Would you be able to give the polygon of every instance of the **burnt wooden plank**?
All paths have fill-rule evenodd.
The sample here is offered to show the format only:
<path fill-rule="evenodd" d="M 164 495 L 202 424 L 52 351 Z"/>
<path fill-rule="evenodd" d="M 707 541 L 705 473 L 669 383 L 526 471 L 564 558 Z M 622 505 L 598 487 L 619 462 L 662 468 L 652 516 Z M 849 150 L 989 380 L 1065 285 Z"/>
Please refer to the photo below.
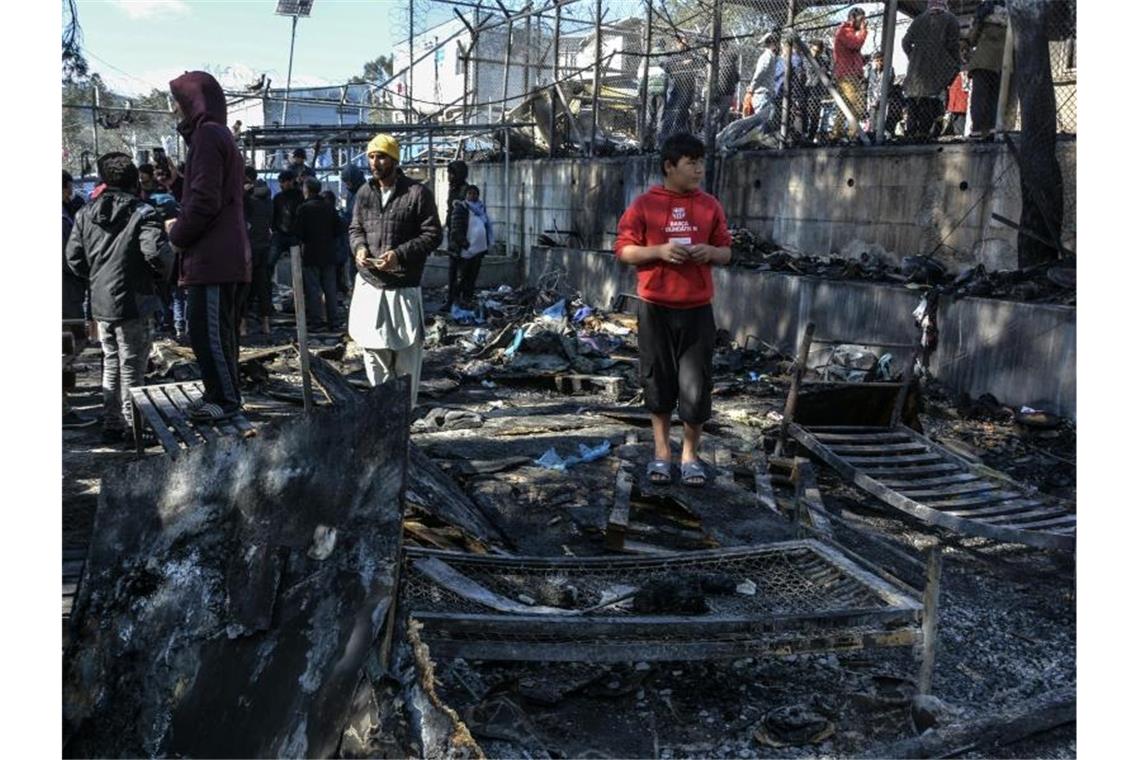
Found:
<path fill-rule="evenodd" d="M 938 453 L 929 453 L 910 456 L 878 457 L 843 456 L 843 460 L 854 466 L 871 465 L 876 465 L 880 467 L 899 466 L 913 464 L 922 464 L 944 462 L 943 458 Z"/>
<path fill-rule="evenodd" d="M 1002 485 L 979 479 L 979 480 L 944 485 L 932 488 L 908 485 L 895 488 L 899 491 L 912 498 L 923 498 L 956 497 L 956 495 L 977 493 L 1000 489 Z"/>
<path fill-rule="evenodd" d="M 966 469 L 961 465 L 948 462 L 944 462 L 936 464 L 903 467 L 883 468 L 868 467 L 860 468 L 863 472 L 873 476 L 887 475 L 898 478 L 904 477 L 961 472 Z"/>
<path fill-rule="evenodd" d="M 199 445 L 204 441 L 201 437 L 187 422 L 186 417 L 173 401 L 167 386 L 156 386 L 151 391 L 150 396 L 163 415 L 179 435 L 188 448 Z"/>
<path fill-rule="evenodd" d="M 1075 516 L 1061 507 L 1054 504 L 1043 508 L 1017 513 L 986 519 L 993 524 L 1008 524 L 1012 527 L 1025 528 L 1057 520 L 1075 520 Z"/>
<path fill-rule="evenodd" d="M 755 448 L 753 459 L 753 468 L 754 488 L 758 505 L 774 513 L 779 514 L 779 509 L 776 502 L 775 495 L 772 485 L 772 478 L 769 473 L 768 459 L 762 444 Z"/>
<path fill-rule="evenodd" d="M 896 434 L 900 431 L 887 426 L 824 426 L 814 425 L 804 429 L 813 434 L 820 433 L 846 433 L 869 434 Z"/>
<path fill-rule="evenodd" d="M 948 485 L 959 483 L 966 483 L 980 480 L 979 476 L 973 473 L 965 472 L 927 478 L 917 478 L 910 480 L 894 480 L 884 479 L 880 481 L 885 485 L 893 488 L 906 487 L 922 487 Z"/>
<path fill-rule="evenodd" d="M 202 395 L 199 390 L 194 397 L 188 393 L 189 384 L 175 384 L 171 386 L 177 400 L 176 403 L 182 411 L 185 411 L 189 403 Z M 204 437 L 207 442 L 218 440 L 219 434 L 210 426 L 199 425 L 194 428 L 198 433 Z"/>
<path fill-rule="evenodd" d="M 330 402 L 334 404 L 352 403 L 359 399 L 360 394 L 344 377 L 341 373 L 327 361 L 319 356 L 311 354 L 309 360 L 309 367 L 312 374 Z"/>
<path fill-rule="evenodd" d="M 863 649 L 912 646 L 921 641 L 921 631 L 908 627 L 888 630 L 823 633 L 810 637 L 776 637 L 766 636 L 756 639 L 727 642 L 679 642 L 655 641 L 633 642 L 613 641 L 580 643 L 572 641 L 552 643 L 455 640 L 433 637 L 427 628 L 422 634 L 427 641 L 434 656 L 484 660 L 616 663 L 640 661 L 680 661 L 726 659 L 844 651 L 859 651 Z"/>
<path fill-rule="evenodd" d="M 1003 501 L 997 504 L 983 503 L 971 507 L 942 510 L 947 514 L 955 516 L 962 516 L 972 518 L 982 518 L 1022 511 L 1039 506 L 1041 502 L 1027 500 L 1019 498 L 1018 499 Z"/>
<path fill-rule="evenodd" d="M 865 445 L 831 445 L 830 448 L 836 453 L 841 455 L 845 454 L 883 456 L 890 456 L 896 454 L 914 452 L 929 452 L 930 448 L 918 443 L 880 443 L 872 442 Z"/>
<path fill-rule="evenodd" d="M 619 460 L 615 481 L 614 492 L 614 501 L 607 522 L 605 533 L 605 545 L 608 550 L 619 551 L 623 549 L 625 538 L 629 525 L 630 502 L 634 480 L 632 472 L 632 465 L 624 460 Z"/>
<path fill-rule="evenodd" d="M 796 492 L 797 499 L 806 513 L 807 519 L 811 527 L 828 538 L 832 537 L 832 528 L 818 485 L 814 468 L 808 460 L 797 460 L 795 470 Z"/>
<path fill-rule="evenodd" d="M 1025 496 L 1019 492 L 1000 490 L 995 490 L 973 495 L 963 495 L 961 498 L 925 501 L 923 503 L 935 509 L 953 509 L 968 505 L 979 505 L 992 504 L 1003 501 L 1007 501 L 1020 498 Z"/>
<path fill-rule="evenodd" d="M 840 433 L 815 433 L 816 437 L 821 441 L 828 444 L 839 443 L 851 443 L 855 444 L 866 443 L 880 443 L 884 444 L 903 443 L 913 440 L 907 434 L 903 433 L 889 432 L 891 433 L 870 433 L 866 434 L 850 433 L 846 434 Z M 816 428 L 811 428 L 813 433 Z"/>
<path fill-rule="evenodd" d="M 177 454 L 181 450 L 181 446 L 169 429 L 166 422 L 162 417 L 158 409 L 147 393 L 148 386 L 142 386 L 131 390 L 132 401 L 136 413 L 140 413 L 152 429 L 156 437 L 167 453 L 172 456 Z"/>

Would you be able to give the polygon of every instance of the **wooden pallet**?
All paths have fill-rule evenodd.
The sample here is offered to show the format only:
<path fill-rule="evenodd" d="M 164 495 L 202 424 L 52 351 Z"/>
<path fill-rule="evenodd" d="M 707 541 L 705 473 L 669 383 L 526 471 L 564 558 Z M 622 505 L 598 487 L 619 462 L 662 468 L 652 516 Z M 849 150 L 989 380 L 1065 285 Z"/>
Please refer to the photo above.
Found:
<path fill-rule="evenodd" d="M 242 413 L 217 424 L 206 424 L 192 421 L 187 414 L 187 407 L 203 395 L 202 381 L 185 382 L 142 386 L 131 389 L 131 397 L 134 410 L 134 433 L 138 454 L 143 454 L 142 433 L 144 423 L 150 427 L 168 455 L 176 456 L 181 452 L 227 436 L 245 438 L 257 435 L 254 427 Z"/>
<path fill-rule="evenodd" d="M 853 484 L 926 524 L 968 535 L 1056 550 L 1074 551 L 1077 516 L 1066 506 L 1043 495 L 1030 493 L 1023 485 L 965 459 L 905 426 L 885 427 L 806 427 L 793 423 L 787 428 L 791 437 Z"/>

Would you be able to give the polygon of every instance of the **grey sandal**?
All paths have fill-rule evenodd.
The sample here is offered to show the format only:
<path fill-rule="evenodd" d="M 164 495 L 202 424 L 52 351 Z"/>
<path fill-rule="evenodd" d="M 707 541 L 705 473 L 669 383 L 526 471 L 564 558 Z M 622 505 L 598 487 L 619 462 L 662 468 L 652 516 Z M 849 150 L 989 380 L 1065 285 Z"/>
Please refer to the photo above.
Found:
<path fill-rule="evenodd" d="M 690 487 L 703 487 L 706 483 L 708 477 L 703 463 L 700 459 L 681 463 L 681 480 L 682 484 Z"/>
<path fill-rule="evenodd" d="M 660 459 L 654 459 L 649 462 L 646 470 L 646 474 L 651 484 L 661 485 L 670 484 L 672 481 L 671 461 Z"/>

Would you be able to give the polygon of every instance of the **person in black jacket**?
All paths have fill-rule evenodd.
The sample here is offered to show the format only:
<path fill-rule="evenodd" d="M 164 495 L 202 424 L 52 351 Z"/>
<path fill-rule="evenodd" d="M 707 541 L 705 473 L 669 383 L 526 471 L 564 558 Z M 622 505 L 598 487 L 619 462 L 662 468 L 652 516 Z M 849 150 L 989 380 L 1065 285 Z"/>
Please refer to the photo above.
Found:
<path fill-rule="evenodd" d="M 245 216 L 251 250 L 252 268 L 251 290 L 245 304 L 247 314 L 252 303 L 256 301 L 262 334 L 269 335 L 269 318 L 273 313 L 270 259 L 274 205 L 268 185 L 257 177 L 257 170 L 251 166 L 245 166 Z M 242 314 L 243 323 L 246 314 Z"/>
<path fill-rule="evenodd" d="M 349 335 L 363 350 L 364 367 L 370 384 L 375 386 L 397 376 L 409 376 L 411 384 L 411 407 L 415 408 L 423 351 L 423 306 L 420 285 L 427 256 L 438 247 L 443 237 L 434 196 L 427 187 L 406 177 L 398 168 L 400 153 L 399 142 L 389 134 L 377 134 L 365 149 L 373 177 L 358 192 L 349 231 L 350 244 L 358 269 L 349 314 Z"/>
<path fill-rule="evenodd" d="M 337 305 L 336 273 L 338 252 L 337 245 L 341 230 L 341 222 L 335 208 L 321 197 L 321 182 L 315 178 L 308 178 L 304 184 L 304 202 L 298 207 L 294 229 L 302 247 L 302 256 L 305 304 L 309 329 L 335 331 L 340 329 Z M 323 292 L 323 309 L 321 302 Z"/>
<path fill-rule="evenodd" d="M 303 194 L 296 184 L 297 178 L 292 171 L 284 170 L 278 174 L 278 181 L 281 189 L 273 199 L 272 230 L 272 258 L 269 269 L 272 273 L 281 257 L 287 255 L 290 247 L 297 244 L 293 228 L 297 209 L 303 201 Z"/>
<path fill-rule="evenodd" d="M 129 389 L 143 384 L 151 342 L 151 319 L 160 304 L 158 292 L 173 268 L 174 256 L 159 213 L 135 195 L 138 185 L 138 172 L 128 155 L 121 153 L 108 153 L 98 160 L 99 174 L 106 187 L 97 199 L 79 212 L 67 245 L 66 258 L 69 270 L 83 281 L 90 283 L 92 317 L 96 320 L 104 357 L 102 385 L 104 408 L 104 442 L 122 441 L 133 420 Z"/>
<path fill-rule="evenodd" d="M 467 247 L 466 232 L 468 224 L 468 216 L 465 201 L 468 173 L 468 166 L 463 160 L 449 162 L 447 169 L 448 187 L 444 225 L 447 236 L 447 249 L 449 256 L 448 290 L 447 299 L 441 310 L 448 311 L 456 300 L 458 278 L 461 261 L 460 252 Z"/>

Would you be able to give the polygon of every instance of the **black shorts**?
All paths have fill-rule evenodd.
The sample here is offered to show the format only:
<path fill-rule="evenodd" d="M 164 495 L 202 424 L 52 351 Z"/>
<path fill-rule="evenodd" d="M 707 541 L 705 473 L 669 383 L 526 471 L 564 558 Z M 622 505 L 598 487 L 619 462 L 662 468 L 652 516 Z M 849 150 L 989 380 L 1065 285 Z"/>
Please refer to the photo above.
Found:
<path fill-rule="evenodd" d="M 692 424 L 702 424 L 711 418 L 712 362 L 716 336 L 716 329 L 711 304 L 687 309 L 670 308 L 641 301 L 639 308 L 638 342 L 640 361 L 640 373 L 646 408 L 652 413 L 670 413 L 676 406 L 681 421 Z"/>

